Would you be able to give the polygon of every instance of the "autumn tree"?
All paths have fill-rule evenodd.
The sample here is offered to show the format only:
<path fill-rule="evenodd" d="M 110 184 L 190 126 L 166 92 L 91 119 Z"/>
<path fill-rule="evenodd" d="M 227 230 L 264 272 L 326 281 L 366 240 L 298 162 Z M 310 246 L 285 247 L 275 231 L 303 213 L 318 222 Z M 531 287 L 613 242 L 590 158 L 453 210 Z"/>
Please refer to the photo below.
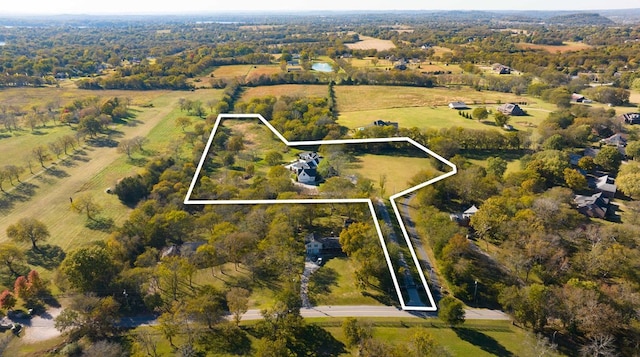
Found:
<path fill-rule="evenodd" d="M 11 243 L 0 243 L 0 263 L 4 264 L 12 275 L 17 277 L 21 275 L 24 268 L 25 256 L 23 252 L 18 247 Z"/>
<path fill-rule="evenodd" d="M 5 289 L 1 294 L 0 292 L 0 309 L 8 310 L 12 309 L 15 305 L 17 301 L 14 295 L 10 291 Z"/>
<path fill-rule="evenodd" d="M 486 108 L 487 107 L 478 107 L 472 110 L 472 117 L 477 120 L 483 120 L 487 118 L 489 114 Z"/>
<path fill-rule="evenodd" d="M 31 152 L 34 159 L 39 162 L 42 167 L 45 168 L 44 162 L 48 159 L 48 151 L 45 146 L 40 145 L 35 147 L 34 147 Z"/>
<path fill-rule="evenodd" d="M 594 159 L 594 163 L 598 165 L 607 171 L 616 172 L 620 166 L 622 161 L 622 156 L 618 150 L 618 149 L 614 147 L 606 146 L 601 149 L 596 155 Z"/>
<path fill-rule="evenodd" d="M 110 253 L 106 249 L 99 246 L 89 246 L 76 249 L 68 254 L 61 264 L 60 269 L 63 275 L 73 288 L 86 293 L 93 292 L 101 295 L 105 295 L 109 293 L 109 289 L 118 271 L 117 265 L 113 260 Z"/>
<path fill-rule="evenodd" d="M 113 297 L 109 296 L 102 298 L 90 295 L 78 295 L 73 298 L 68 306 L 55 319 L 55 328 L 64 333 L 69 333 L 75 338 L 79 338 L 85 336 L 91 339 L 106 338 L 111 337 L 117 333 L 119 316 L 119 304 Z"/>
<path fill-rule="evenodd" d="M 454 326 L 462 324 L 465 320 L 465 316 L 464 305 L 458 300 L 450 296 L 446 296 L 440 300 L 438 314 L 439 318 L 450 326 Z"/>
<path fill-rule="evenodd" d="M 502 127 L 508 123 L 510 119 L 510 117 L 502 112 L 496 111 L 494 114 L 494 120 L 497 126 Z"/>
<path fill-rule="evenodd" d="M 566 168 L 564 171 L 564 179 L 568 187 L 575 191 L 579 191 L 587 189 L 587 181 L 584 175 L 574 169 Z"/>
<path fill-rule="evenodd" d="M 9 238 L 16 242 L 31 242 L 33 250 L 40 251 L 36 244 L 39 242 L 45 241 L 49 238 L 50 234 L 47 227 L 43 222 L 31 217 L 25 217 L 27 218 L 22 218 L 16 223 L 8 226 L 6 232 Z"/>
<path fill-rule="evenodd" d="M 175 125 L 181 127 L 182 131 L 184 132 L 186 128 L 192 124 L 192 120 L 188 117 L 182 116 L 175 119 Z"/>
<path fill-rule="evenodd" d="M 126 153 L 129 159 L 130 157 L 131 159 L 131 155 L 135 148 L 136 147 L 132 140 L 127 139 L 123 139 L 118 143 L 117 150 L 120 153 Z"/>
<path fill-rule="evenodd" d="M 250 292 L 246 289 L 237 287 L 233 287 L 228 291 L 226 295 L 227 303 L 230 312 L 233 314 L 236 325 L 239 325 L 241 319 L 243 314 L 248 310 L 248 305 Z"/>
<path fill-rule="evenodd" d="M 72 208 L 79 213 L 85 213 L 88 219 L 95 220 L 95 216 L 99 214 L 102 210 L 102 208 L 93 195 L 87 192 L 81 194 L 74 198 L 72 204 Z"/>
<path fill-rule="evenodd" d="M 507 161 L 499 157 L 491 157 L 487 159 L 487 172 L 499 178 L 501 178 L 504 174 L 507 168 Z"/>
<path fill-rule="evenodd" d="M 274 150 L 270 151 L 268 151 L 265 155 L 265 160 L 269 166 L 273 166 L 278 165 L 282 162 L 283 157 L 280 153 Z"/>
<path fill-rule="evenodd" d="M 48 144 L 48 146 L 49 150 L 56 155 L 57 158 L 60 158 L 60 156 L 64 151 L 64 146 L 59 142 L 61 141 L 55 141 Z"/>

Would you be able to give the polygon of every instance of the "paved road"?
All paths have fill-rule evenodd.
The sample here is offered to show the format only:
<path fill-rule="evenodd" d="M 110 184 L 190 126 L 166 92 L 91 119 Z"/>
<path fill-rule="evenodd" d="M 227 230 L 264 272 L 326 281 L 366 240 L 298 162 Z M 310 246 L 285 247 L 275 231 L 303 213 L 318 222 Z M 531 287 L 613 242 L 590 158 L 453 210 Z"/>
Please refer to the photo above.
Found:
<path fill-rule="evenodd" d="M 413 277 L 402 252 L 399 252 L 398 257 L 400 266 L 405 268 L 404 281 L 404 285 L 410 300 L 405 304 L 408 306 L 424 306 L 417 289 Z M 383 201 L 379 199 L 376 199 L 376 205 L 381 216 L 387 225 L 390 231 L 389 238 L 393 243 L 398 243 L 389 213 Z"/>
<path fill-rule="evenodd" d="M 317 306 L 310 308 L 305 308 L 301 309 L 301 315 L 306 318 L 331 317 L 387 317 L 410 318 L 430 318 L 437 317 L 437 313 L 430 312 L 404 311 L 395 307 L 385 306 Z M 499 310 L 479 309 L 465 309 L 465 319 L 505 320 L 509 319 L 508 315 Z M 260 310 L 252 309 L 243 315 L 242 320 L 256 320 L 262 318 Z"/>
<path fill-rule="evenodd" d="M 414 248 L 422 266 L 422 269 L 427 271 L 429 276 L 429 288 L 436 304 L 440 300 L 441 296 L 442 287 L 439 281 L 439 279 L 433 268 L 433 265 L 422 244 L 422 242 L 418 234 L 409 212 L 410 202 L 413 199 L 414 195 L 404 196 L 401 202 L 398 202 L 398 206 L 401 212 L 402 218 Z"/>

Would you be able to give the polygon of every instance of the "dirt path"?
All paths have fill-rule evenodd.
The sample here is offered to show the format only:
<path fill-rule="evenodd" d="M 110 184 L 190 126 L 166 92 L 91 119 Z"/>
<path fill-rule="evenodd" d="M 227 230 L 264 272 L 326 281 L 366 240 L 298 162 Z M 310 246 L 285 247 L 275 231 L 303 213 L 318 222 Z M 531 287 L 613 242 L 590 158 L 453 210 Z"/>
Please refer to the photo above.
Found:
<path fill-rule="evenodd" d="M 85 228 L 81 225 L 74 231 L 74 225 L 70 225 L 64 219 L 60 220 L 60 202 L 66 202 L 85 187 L 91 179 L 98 175 L 123 154 L 117 152 L 117 147 L 89 147 L 85 146 L 83 151 L 86 155 L 80 155 L 80 160 L 73 160 L 74 165 L 69 166 L 57 165 L 65 174 L 61 177 L 47 177 L 47 174 L 43 174 L 29 180 L 38 186 L 34 195 L 29 199 L 22 202 L 15 202 L 8 212 L 6 210 L 0 217 L 0 241 L 7 240 L 5 230 L 8 225 L 24 217 L 37 217 L 47 224 L 52 234 L 64 232 L 69 241 L 62 248 L 74 246 L 77 240 L 82 238 L 79 233 Z M 170 113 L 177 101 L 177 98 L 171 98 L 170 104 L 159 108 L 153 108 L 147 109 L 139 115 L 137 125 L 117 128 L 125 134 L 119 140 L 140 136 L 145 137 L 161 120 Z M 69 210 L 68 215 L 77 215 Z"/>

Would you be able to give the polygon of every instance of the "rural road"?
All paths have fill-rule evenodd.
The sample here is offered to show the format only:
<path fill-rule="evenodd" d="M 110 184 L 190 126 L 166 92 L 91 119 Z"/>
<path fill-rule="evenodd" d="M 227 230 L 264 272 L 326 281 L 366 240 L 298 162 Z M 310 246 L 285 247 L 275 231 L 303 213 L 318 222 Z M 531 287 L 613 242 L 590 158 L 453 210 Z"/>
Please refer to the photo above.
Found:
<path fill-rule="evenodd" d="M 428 312 L 404 311 L 392 306 L 376 306 L 359 305 L 355 306 L 317 306 L 310 308 L 301 308 L 300 313 L 303 318 L 331 318 L 354 317 L 380 317 L 403 318 L 436 318 L 438 313 Z M 23 342 L 33 343 L 50 339 L 59 336 L 60 332 L 55 327 L 54 318 L 59 315 L 61 308 L 47 310 L 47 314 L 43 317 L 36 316 L 30 320 L 14 320 L 24 325 L 22 335 Z M 508 320 L 509 316 L 500 310 L 478 309 L 465 309 L 465 318 L 469 320 Z M 120 326 L 130 328 L 141 326 L 153 326 L 157 324 L 156 316 L 148 315 L 149 316 L 126 317 L 121 319 Z M 258 320 L 262 318 L 261 309 L 250 309 L 242 317 L 242 321 Z"/>
<path fill-rule="evenodd" d="M 409 211 L 409 202 L 413 199 L 414 195 L 405 196 L 402 201 L 398 204 L 402 217 L 403 221 L 417 255 L 420 261 L 422 269 L 427 271 L 429 276 L 428 279 L 429 288 L 436 303 L 440 300 L 441 296 L 442 288 L 432 263 L 424 248 L 416 230 L 415 225 L 411 218 Z"/>
<path fill-rule="evenodd" d="M 424 306 L 424 302 L 422 302 L 412 275 L 411 276 L 410 270 L 402 252 L 398 253 L 399 264 L 405 269 L 404 280 L 404 285 L 410 300 L 405 305 L 412 306 Z M 383 220 L 384 220 L 390 231 L 389 238 L 392 242 L 397 243 L 397 238 L 387 209 L 383 201 L 379 199 L 376 199 L 376 203 L 379 212 Z"/>

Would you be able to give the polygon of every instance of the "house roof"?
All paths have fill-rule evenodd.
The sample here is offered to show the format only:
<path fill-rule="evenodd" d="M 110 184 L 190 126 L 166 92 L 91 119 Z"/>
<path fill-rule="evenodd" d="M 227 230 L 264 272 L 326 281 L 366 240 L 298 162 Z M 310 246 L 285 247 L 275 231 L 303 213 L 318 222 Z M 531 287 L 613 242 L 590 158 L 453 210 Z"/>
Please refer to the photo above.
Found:
<path fill-rule="evenodd" d="M 617 190 L 617 186 L 614 183 L 613 179 L 607 175 L 606 175 L 596 179 L 596 186 L 598 190 L 606 192 L 614 193 L 614 195 Z"/>
<path fill-rule="evenodd" d="M 457 102 L 451 102 L 449 103 L 449 107 L 453 109 L 464 109 L 468 108 L 466 104 L 466 103 L 459 101 L 455 101 Z"/>
<path fill-rule="evenodd" d="M 519 114 L 523 112 L 523 111 L 519 106 L 518 104 L 512 103 L 508 103 L 498 106 L 497 110 L 505 114 L 511 115 L 512 114 Z"/>
<path fill-rule="evenodd" d="M 605 218 L 609 205 L 609 200 L 603 196 L 602 192 L 600 192 L 590 196 L 584 195 L 577 195 L 574 197 L 574 201 L 577 206 L 579 211 L 587 216 L 601 218 Z"/>
<path fill-rule="evenodd" d="M 571 98 L 571 99 L 575 101 L 584 99 L 585 97 L 583 95 L 576 93 L 572 93 Z"/>
<path fill-rule="evenodd" d="M 623 134 L 619 133 L 617 133 L 607 138 L 601 140 L 601 143 L 602 142 L 608 145 L 621 146 L 626 146 L 627 142 Z"/>
<path fill-rule="evenodd" d="M 463 214 L 470 215 L 471 215 L 475 214 L 478 210 L 478 208 L 474 205 L 472 205 L 472 206 L 463 212 Z"/>

